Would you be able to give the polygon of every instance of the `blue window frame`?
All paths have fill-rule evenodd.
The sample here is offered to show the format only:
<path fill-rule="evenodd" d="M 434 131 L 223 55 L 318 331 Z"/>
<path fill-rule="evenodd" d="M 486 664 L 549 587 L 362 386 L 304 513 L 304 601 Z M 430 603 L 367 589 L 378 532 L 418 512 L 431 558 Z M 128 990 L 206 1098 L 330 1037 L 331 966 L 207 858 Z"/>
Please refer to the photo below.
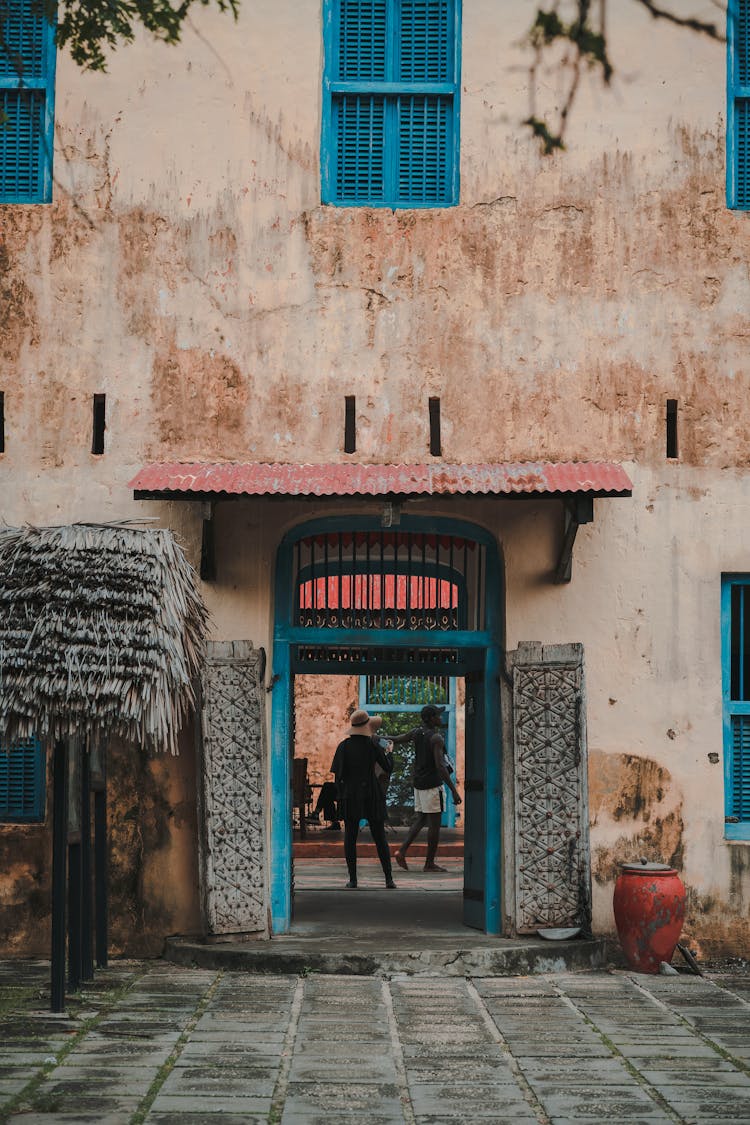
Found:
<path fill-rule="evenodd" d="M 750 0 L 729 0 L 727 18 L 727 203 L 730 208 L 745 210 L 750 209 Z"/>
<path fill-rule="evenodd" d="M 44 748 L 38 740 L 31 738 L 9 746 L 0 744 L 0 822 L 24 822 L 43 821 L 45 813 L 46 771 L 46 757 Z"/>
<path fill-rule="evenodd" d="M 38 0 L 14 0 L 4 11 L 2 29 L 5 49 L 0 50 L 0 203 L 46 203 L 52 200 L 52 167 L 54 132 L 54 88 L 56 53 L 53 28 L 45 18 Z"/>
<path fill-rule="evenodd" d="M 750 839 L 750 575 L 725 575 L 722 580 L 722 675 L 725 781 L 725 834 L 728 839 Z"/>
<path fill-rule="evenodd" d="M 324 0 L 324 41 L 325 55 L 321 141 L 322 202 L 342 205 L 399 208 L 446 207 L 459 202 L 460 0 Z"/>

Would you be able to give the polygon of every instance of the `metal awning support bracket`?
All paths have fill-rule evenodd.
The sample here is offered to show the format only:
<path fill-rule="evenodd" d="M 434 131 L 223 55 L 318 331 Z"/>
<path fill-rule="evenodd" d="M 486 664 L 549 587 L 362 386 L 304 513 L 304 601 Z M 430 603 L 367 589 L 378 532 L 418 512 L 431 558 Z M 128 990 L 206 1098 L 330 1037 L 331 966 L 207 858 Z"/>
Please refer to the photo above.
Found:
<path fill-rule="evenodd" d="M 557 584 L 570 582 L 572 573 L 572 552 L 579 525 L 593 522 L 593 497 L 585 495 L 577 495 L 564 499 L 564 528 L 562 545 L 555 572 L 554 580 Z"/>
<path fill-rule="evenodd" d="M 200 578 L 204 581 L 216 581 L 216 565 L 214 516 L 216 504 L 212 501 L 208 501 L 203 506 L 202 535 L 200 565 Z"/>

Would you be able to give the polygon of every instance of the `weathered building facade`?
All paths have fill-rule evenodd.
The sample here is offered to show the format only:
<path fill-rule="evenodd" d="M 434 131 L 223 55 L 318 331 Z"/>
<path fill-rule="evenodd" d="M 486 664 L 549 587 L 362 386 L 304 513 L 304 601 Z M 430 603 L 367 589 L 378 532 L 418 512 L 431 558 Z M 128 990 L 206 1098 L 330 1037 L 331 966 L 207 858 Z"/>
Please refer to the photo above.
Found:
<path fill-rule="evenodd" d="M 421 609 L 449 610 L 445 635 L 418 650 L 467 676 L 467 727 L 481 723 L 474 823 L 482 854 L 480 927 L 501 933 L 524 927 L 524 857 L 533 864 L 533 804 L 581 841 L 577 864 L 591 873 L 593 930 L 610 932 L 617 863 L 643 855 L 677 865 L 689 891 L 688 931 L 704 951 L 743 950 L 750 902 L 750 823 L 744 717 L 744 584 L 750 560 L 744 516 L 750 499 L 748 224 L 726 200 L 726 51 L 723 43 L 651 18 L 638 3 L 611 5 L 608 28 L 616 72 L 610 89 L 584 74 L 565 149 L 545 158 L 521 123 L 529 114 L 528 3 L 483 0 L 436 4 L 448 36 L 446 75 L 409 77 L 452 160 L 431 197 L 413 169 L 399 180 L 402 149 L 383 148 L 396 185 L 376 200 L 372 159 L 351 190 L 336 171 L 354 105 L 353 145 L 372 149 L 379 105 L 387 123 L 405 92 L 380 94 L 348 73 L 339 4 L 310 0 L 244 0 L 239 20 L 201 10 L 176 49 L 143 40 L 112 56 L 107 75 L 84 75 L 60 52 L 54 90 L 54 179 L 51 202 L 0 205 L 0 391 L 3 395 L 0 518 L 12 525 L 151 518 L 177 532 L 202 574 L 217 647 L 205 683 L 202 766 L 195 772 L 194 731 L 184 731 L 180 757 L 156 760 L 113 750 L 113 934 L 119 949 L 156 951 L 165 933 L 200 929 L 283 930 L 290 924 L 289 712 L 295 672 L 330 672 L 343 644 L 370 671 L 363 630 L 375 627 L 377 656 L 398 671 L 437 621 L 356 621 L 364 574 L 392 575 L 368 611 L 409 611 L 413 577 L 421 575 Z M 0 826 L 6 948 L 43 950 L 48 838 L 44 823 Z M 252 899 L 237 905 L 214 869 L 221 796 L 199 777 L 253 777 L 246 806 L 234 812 Z M 588 775 L 541 776 L 541 798 L 518 786 L 557 738 Z M 526 743 L 523 698 L 545 699 L 552 701 Z M 566 537 L 579 517 L 569 581 L 555 582 Z M 553 484 L 545 465 L 586 464 L 572 484 Z M 332 612 L 349 608 L 343 633 L 324 641 Z M 297 630 L 312 625 L 317 654 L 305 657 Z M 371 15 L 395 4 L 349 5 Z M 358 464 L 376 467 L 372 478 L 351 476 Z M 182 463 L 239 469 L 183 470 Z"/>

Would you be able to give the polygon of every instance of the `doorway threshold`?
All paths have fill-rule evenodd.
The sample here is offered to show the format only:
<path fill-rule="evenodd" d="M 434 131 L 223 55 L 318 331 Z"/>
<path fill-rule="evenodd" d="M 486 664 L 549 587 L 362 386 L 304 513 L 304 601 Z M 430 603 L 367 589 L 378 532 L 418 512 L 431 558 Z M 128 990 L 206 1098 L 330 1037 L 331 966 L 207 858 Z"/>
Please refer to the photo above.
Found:
<path fill-rule="evenodd" d="M 551 942 L 532 935 L 506 938 L 489 935 L 465 927 L 461 921 L 461 896 L 453 890 L 389 890 L 380 886 L 363 886 L 357 890 L 329 889 L 298 891 L 295 896 L 295 919 L 291 932 L 268 939 L 223 940 L 219 945 L 190 938 L 169 937 L 163 955 L 168 961 L 204 968 L 272 974 L 323 974 L 389 976 L 400 974 L 446 975 L 468 977 L 525 975 L 601 968 L 616 958 L 616 949 L 603 938 Z"/>

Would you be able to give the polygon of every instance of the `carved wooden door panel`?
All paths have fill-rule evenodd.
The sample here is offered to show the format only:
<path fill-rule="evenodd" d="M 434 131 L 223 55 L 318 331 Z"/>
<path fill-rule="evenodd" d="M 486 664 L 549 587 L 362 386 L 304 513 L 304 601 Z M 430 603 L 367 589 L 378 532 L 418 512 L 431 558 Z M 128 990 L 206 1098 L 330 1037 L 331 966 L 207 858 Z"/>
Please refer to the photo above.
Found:
<path fill-rule="evenodd" d="M 265 840 L 265 761 L 263 731 L 262 665 L 263 653 L 246 641 L 209 643 L 203 683 L 201 790 L 201 887 L 204 916 L 209 933 L 220 934 L 266 930 L 267 923 Z"/>
<path fill-rule="evenodd" d="M 534 932 L 537 928 L 580 925 L 586 933 L 590 928 L 590 870 L 583 662 L 582 646 L 525 644 L 508 657 L 513 669 L 513 710 L 515 818 L 515 867 L 516 927 L 519 932 Z"/>

